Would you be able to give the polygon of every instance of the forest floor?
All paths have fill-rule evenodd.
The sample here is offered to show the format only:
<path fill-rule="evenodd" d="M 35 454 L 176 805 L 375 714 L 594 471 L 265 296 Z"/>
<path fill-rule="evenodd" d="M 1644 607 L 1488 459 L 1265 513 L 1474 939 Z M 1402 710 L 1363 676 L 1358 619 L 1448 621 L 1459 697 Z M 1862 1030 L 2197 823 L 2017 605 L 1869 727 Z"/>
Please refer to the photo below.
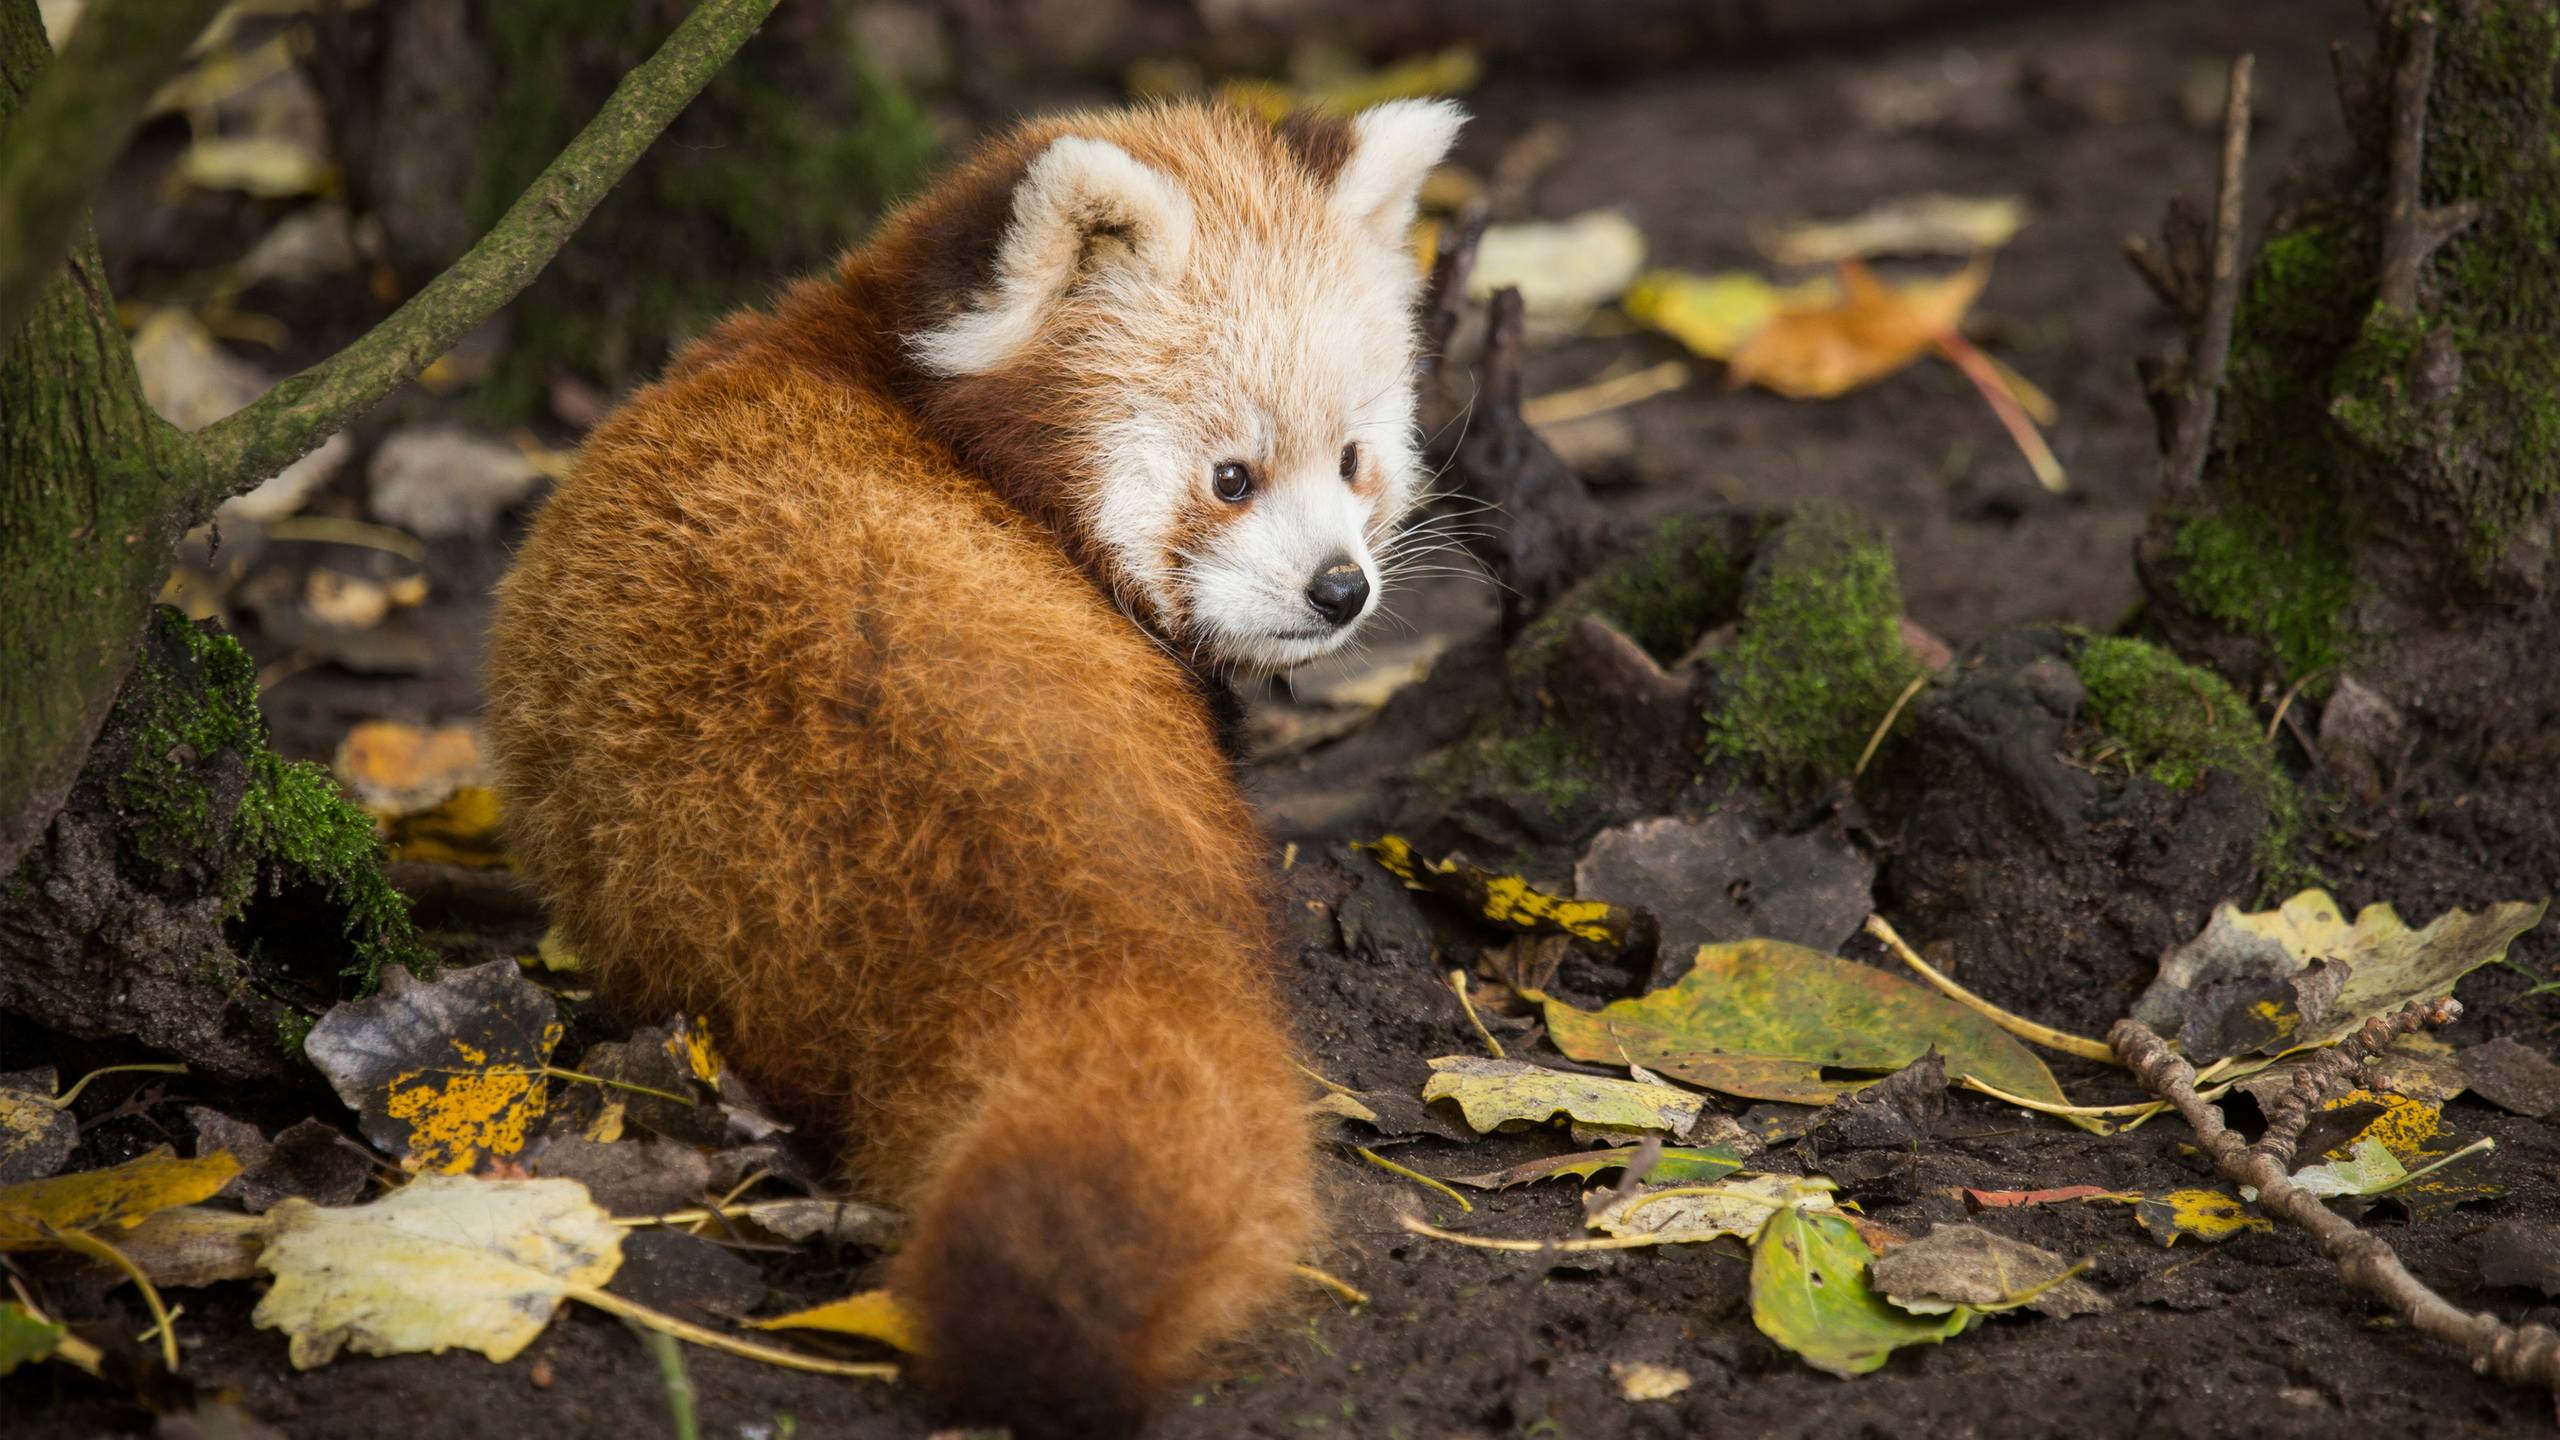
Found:
<path fill-rule="evenodd" d="M 2120 257 L 2125 236 L 2153 232 L 2168 196 L 2209 192 L 2220 68 L 2237 51 L 2258 54 L 2259 155 L 2336 142 L 2325 45 L 2364 24 L 2352 0 L 2260 5 L 2150 3 L 2020 8 L 2004 18 L 1937 26 L 1864 49 L 1757 55 L 1581 85 L 1492 74 L 1473 94 L 1465 158 L 1487 163 L 1534 124 L 1560 126 L 1571 150 L 1533 191 L 1539 216 L 1622 207 L 1662 262 L 1703 271 L 1756 263 L 1755 229 L 1923 192 L 2020 194 L 2034 218 L 2000 254 L 1976 316 L 2008 360 L 2054 395 L 2071 493 L 2046 495 L 1956 372 L 1928 363 L 1834 401 L 1809 403 L 1700 383 L 1626 411 L 1633 440 L 1599 478 L 1620 513 L 1833 500 L 1872 520 L 1889 539 L 1911 617 L 1957 649 L 2022 623 L 2117 624 L 2139 599 L 2129 551 L 2152 506 L 2157 449 L 2132 364 L 2177 331 Z M 1814 1372 L 1754 1329 L 1745 1255 L 1722 1244 L 1538 1255 L 1466 1249 L 1407 1234 L 1400 1213 L 1488 1236 L 1539 1238 L 1581 1233 L 1578 1191 L 1553 1183 L 1476 1196 L 1474 1213 L 1340 1150 L 1323 1167 L 1334 1227 L 1322 1265 L 1372 1297 L 1352 1308 L 1315 1289 L 1202 1383 L 1170 1397 L 1155 1433 L 1184 1437 L 2188 1436 L 2529 1434 L 2551 1422 L 2551 1398 L 2498 1387 L 2348 1293 L 2302 1235 L 2281 1230 L 2163 1248 L 2119 1205 L 2054 1204 L 1969 1217 L 1961 1191 L 2087 1185 L 2158 1193 L 2211 1179 L 2176 1119 L 2105 1138 L 1959 1092 L 1929 1135 L 1851 1190 L 1873 1220 L 1907 1235 L 1965 1219 L 2092 1264 L 2108 1314 L 2003 1318 L 1849 1381 Z M 252 1326 L 253 1286 L 186 1291 L 179 1327 L 189 1375 L 293 1437 L 621 1437 L 668 1433 L 659 1373 L 625 1325 L 575 1306 L 505 1367 L 468 1354 L 357 1359 L 298 1373 L 279 1334 Z M 1417 1093 L 1431 1057 L 1480 1050 L 1443 977 L 1471 954 L 1434 955 L 1420 930 L 1350 950 L 1334 917 L 1357 881 L 1330 860 L 1366 784 L 1419 756 L 1386 737 L 1347 775 L 1318 744 L 1259 760 L 1251 781 L 1279 837 L 1297 840 L 1288 981 L 1312 1067 L 1360 1091 Z M 2560 880 L 2560 792 L 2548 781 L 2480 789 L 2432 774 L 2375 808 L 2338 811 L 2313 857 L 2349 907 L 2386 899 L 2419 924 L 2450 906 L 2542 897 Z M 357 721 L 466 722 L 477 712 L 478 644 L 504 545 L 448 540 L 429 551 L 434 598 L 400 620 L 433 664 L 371 677 L 328 663 L 278 677 L 264 696 L 281 749 L 324 760 Z M 2495 1221 L 2560 1221 L 2560 1128 L 2461 1097 L 2444 1110 L 2450 1130 L 2499 1145 L 2476 1173 L 2505 1194 L 2413 1214 L 2386 1204 L 2369 1216 L 2418 1273 L 2463 1305 L 2552 1321 L 2527 1291 L 2481 1289 L 2472 1251 Z M 890 1437 L 930 1428 L 906 1392 L 688 1351 L 705 1436 Z M 190 1137 L 185 1107 L 205 1103 L 275 1124 L 343 1112 L 322 1085 L 245 1097 L 209 1082 L 123 1077 L 95 1087 L 75 1170 Z M 56 1366 L 0 1380 L 1 1429 L 30 1440 L 150 1433 L 149 1417 Z M 2560 995 L 2528 998 L 2518 970 L 2491 967 L 2467 979 L 2457 1044 L 2508 1034 L 2546 1053 L 2560 1047 Z M 864 1281 L 870 1257 L 793 1251 L 753 1259 L 770 1308 L 832 1298 Z M 1427 1175 L 1487 1171 L 1558 1148 L 1545 1132 L 1403 1143 L 1392 1158 Z M 1533 355 L 1531 392 L 1580 384 L 1621 358 L 1668 358 L 1667 340 L 1580 338 Z M 1485 589 L 1452 584 L 1419 597 L 1416 633 L 1381 648 L 1389 660 L 1491 626 Z M 0 1025 L 0 1039 L 51 1048 L 2 1063 L 80 1071 L 123 1052 L 30 1037 Z M 1672 1367 L 1692 1382 L 1669 1400 L 1628 1400 L 1616 1372 L 1636 1363 Z M 2074 1097 L 2135 1098 L 2122 1076 L 2066 1061 L 2055 1072 Z M 1759 1167 L 1824 1169 L 1820 1137 L 1774 1144 Z M 2516 942 L 2514 965 L 2547 974 L 2560 954 L 2547 929 Z M 484 954 L 530 948 L 527 933 L 490 934 Z M 252 650 L 274 662 L 290 643 L 251 631 Z M 1266 724 L 1285 725 L 1288 700 L 1263 696 Z"/>

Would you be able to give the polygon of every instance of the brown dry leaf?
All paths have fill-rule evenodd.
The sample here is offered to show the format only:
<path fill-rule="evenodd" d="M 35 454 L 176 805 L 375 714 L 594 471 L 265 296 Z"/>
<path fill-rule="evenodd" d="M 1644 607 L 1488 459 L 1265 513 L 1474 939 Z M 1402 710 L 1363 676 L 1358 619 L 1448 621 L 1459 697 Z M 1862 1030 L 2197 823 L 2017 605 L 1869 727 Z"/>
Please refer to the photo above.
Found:
<path fill-rule="evenodd" d="M 1831 398 L 1898 372 L 1930 351 L 1940 337 L 1954 330 L 1980 293 L 1989 276 L 1988 260 L 1978 259 L 1952 275 L 1895 287 L 1879 280 L 1862 263 L 1844 262 L 1839 269 L 1843 292 L 1838 302 L 1816 308 L 1782 306 L 1733 356 L 1729 373 L 1734 384 L 1752 383 L 1793 399 Z"/>

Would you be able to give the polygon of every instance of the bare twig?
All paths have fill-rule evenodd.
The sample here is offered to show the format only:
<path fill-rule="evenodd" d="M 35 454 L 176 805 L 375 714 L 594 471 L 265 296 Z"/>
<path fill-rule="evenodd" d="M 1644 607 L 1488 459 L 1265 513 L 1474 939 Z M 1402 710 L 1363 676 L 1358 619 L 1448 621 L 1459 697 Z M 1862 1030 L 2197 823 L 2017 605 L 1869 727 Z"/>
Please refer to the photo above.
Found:
<path fill-rule="evenodd" d="M 44 288 L 55 277 L 87 219 L 92 197 L 139 124 L 151 96 L 179 65 L 189 44 L 202 32 L 223 0 L 95 0 L 0 138 L 0 352 L 13 345 Z M 32 2 L 11 23 L 34 23 Z"/>
<path fill-rule="evenodd" d="M 2312 1114 L 2334 1094 L 2347 1087 L 2364 1067 L 2403 1034 L 2452 1022 L 2460 1013 L 2460 1004 L 2448 998 L 2436 1002 L 2413 1003 L 2385 1016 L 2374 1017 L 2352 1036 L 2306 1060 L 2285 1089 L 2267 1108 L 2268 1125 L 2253 1149 L 2290 1174 L 2303 1130 Z"/>
<path fill-rule="evenodd" d="M 471 250 L 379 325 L 336 355 L 279 384 L 259 400 L 199 434 L 208 492 L 193 498 L 203 506 L 248 489 L 307 453 L 452 347 L 456 341 L 528 285 L 662 130 L 759 26 L 777 0 L 702 0 L 653 57 L 625 76 L 596 116 Z"/>
<path fill-rule="evenodd" d="M 2387 1242 L 2329 1210 L 2319 1198 L 2292 1185 L 2285 1165 L 2227 1128 L 2218 1109 L 2197 1094 L 2194 1069 L 2148 1027 L 2130 1018 L 2118 1022 L 2109 1036 L 2121 1060 L 2151 1092 L 2178 1109 L 2225 1178 L 2256 1191 L 2255 1207 L 2308 1231 L 2352 1289 L 2388 1304 L 2419 1333 L 2465 1351 L 2475 1370 L 2511 1383 L 2560 1391 L 2560 1333 L 2536 1324 L 2510 1326 L 2490 1313 L 2464 1313 L 2409 1273 Z M 2415 1027 L 2403 1018 L 2415 1012 L 2418 1025 L 2459 1010 L 2448 1002 L 2420 1002 L 2368 1026 Z"/>
<path fill-rule="evenodd" d="M 2378 299 L 2404 314 L 2416 311 L 2419 271 L 2427 255 L 2420 249 L 2422 212 L 2421 187 L 2424 133 L 2437 41 L 2437 21 L 2430 8 L 2405 5 L 2399 31 L 2401 54 L 2393 70 L 2384 213 Z"/>
<path fill-rule="evenodd" d="M 2164 500 L 2172 507 L 2190 505 L 2201 496 L 2203 470 L 2209 448 L 2228 356 L 2240 278 L 2240 253 L 2252 95 L 2253 57 L 2243 53 L 2230 66 L 2212 238 L 2210 283 L 2187 373 L 2188 402 L 2179 415 L 2164 486 Z"/>

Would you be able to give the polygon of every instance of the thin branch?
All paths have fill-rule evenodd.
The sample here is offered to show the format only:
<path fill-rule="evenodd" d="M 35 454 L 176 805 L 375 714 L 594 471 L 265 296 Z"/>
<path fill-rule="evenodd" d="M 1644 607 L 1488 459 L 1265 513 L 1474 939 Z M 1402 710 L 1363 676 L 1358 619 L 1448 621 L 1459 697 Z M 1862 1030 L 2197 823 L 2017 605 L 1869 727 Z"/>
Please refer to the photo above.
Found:
<path fill-rule="evenodd" d="M 2407 315 L 2416 311 L 2419 272 L 2428 255 L 2421 245 L 2422 212 L 2421 189 L 2424 132 L 2437 43 L 2437 21 L 2432 11 L 2420 5 L 2404 8 L 2405 18 L 2400 27 L 2401 54 L 2393 70 L 2386 186 L 2378 296 L 2381 303 Z"/>
<path fill-rule="evenodd" d="M 2192 504 L 2202 493 L 2202 480 L 2227 362 L 2238 291 L 2248 138 L 2252 109 L 2253 56 L 2244 53 L 2231 62 L 2212 238 L 2210 284 L 2187 376 L 2188 402 L 2179 415 L 2164 488 L 2164 500 L 2172 507 Z"/>
<path fill-rule="evenodd" d="M 2285 1166 L 2228 1129 L 2219 1110 L 2196 1093 L 2194 1069 L 2147 1026 L 2128 1018 L 2118 1022 L 2109 1036 L 2119 1056 L 2145 1087 L 2180 1111 L 2224 1177 L 2257 1191 L 2256 1208 L 2305 1229 L 2351 1287 L 2392 1307 L 2414 1330 L 2466 1352 L 2475 1370 L 2514 1384 L 2540 1386 L 2560 1393 L 2560 1333 L 2536 1324 L 2509 1326 L 2490 1313 L 2467 1313 L 2443 1299 L 2406 1269 L 2388 1243 L 2328 1209 L 2318 1198 L 2291 1184 Z M 2429 1024 L 2459 1013 L 2459 1006 L 2444 1002 L 2417 1002 L 2403 1011 Z M 2401 1025 L 2400 1015 L 2376 1023 Z"/>
<path fill-rule="evenodd" d="M 133 135 L 154 92 L 175 72 L 191 42 L 203 31 L 224 0 L 95 0 L 0 137 L 0 354 L 12 347 L 46 286 L 59 272 L 89 214 L 91 200 Z"/>
<path fill-rule="evenodd" d="M 2449 1022 L 2460 1012 L 2457 1003 L 2447 999 L 2439 1005 L 2409 1005 L 2389 1015 L 2370 1018 L 2355 1034 L 2307 1059 L 2266 1109 L 2267 1125 L 2254 1149 L 2288 1173 L 2292 1170 L 2300 1138 L 2311 1116 L 2335 1094 L 2343 1090 L 2365 1066 L 2402 1035 Z"/>
<path fill-rule="evenodd" d="M 651 59 L 626 75 L 597 115 L 469 252 L 382 323 L 336 355 L 278 385 L 260 400 L 200 433 L 208 493 L 195 497 L 204 506 L 254 486 L 316 447 L 422 369 L 529 284 L 657 136 L 758 27 L 777 0 L 699 0 L 692 13 Z"/>

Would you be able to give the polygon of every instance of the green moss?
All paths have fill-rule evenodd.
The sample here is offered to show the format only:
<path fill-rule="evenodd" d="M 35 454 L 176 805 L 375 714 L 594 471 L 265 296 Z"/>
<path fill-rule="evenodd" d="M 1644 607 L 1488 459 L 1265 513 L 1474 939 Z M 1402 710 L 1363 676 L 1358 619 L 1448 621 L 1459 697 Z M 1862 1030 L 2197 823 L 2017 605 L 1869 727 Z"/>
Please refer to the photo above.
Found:
<path fill-rule="evenodd" d="M 2244 700 L 2223 678 L 2142 639 L 2091 635 L 2084 638 L 2074 663 L 2087 693 L 2086 715 L 2101 734 L 2089 755 L 2107 757 L 2172 790 L 2187 790 L 2215 771 L 2234 775 L 2266 808 L 2269 820 L 2256 857 L 2269 886 L 2305 873 L 2295 854 L 2302 824 L 2301 797 Z"/>
<path fill-rule="evenodd" d="M 1737 760 L 1752 777 L 1781 795 L 1795 799 L 1850 773 L 1860 752 L 1904 685 L 1919 671 L 1900 633 L 1901 596 L 1889 552 L 1842 511 L 1807 508 L 1765 543 L 1743 594 L 1735 646 L 1717 662 L 1721 704 L 1707 716 L 1707 758 Z"/>
<path fill-rule="evenodd" d="M 2357 592 L 2340 518 L 2332 507 L 2294 518 L 2289 526 L 2255 505 L 2233 501 L 2217 511 L 2183 518 L 2173 538 L 2173 552 L 2180 563 L 2178 587 L 2189 605 L 2232 631 L 2257 637 L 2275 654 L 2289 675 L 2303 676 L 2333 669 L 2348 656 L 2350 639 L 2343 616 Z"/>
<path fill-rule="evenodd" d="M 1554 813 L 1562 814 L 1588 794 L 1589 784 L 1579 772 L 1589 767 L 1589 757 L 1575 740 L 1557 723 L 1550 719 L 1528 734 L 1506 738 L 1492 744 L 1491 756 L 1496 772 L 1510 787 L 1537 798 Z"/>
<path fill-rule="evenodd" d="M 345 972 L 369 991 L 384 963 L 397 963 L 424 975 L 435 963 L 410 924 L 407 901 L 383 878 L 378 839 L 371 819 L 342 798 L 324 768 L 274 755 L 257 700 L 254 664 L 233 638 L 200 630 L 174 609 L 157 608 L 136 670 L 125 691 L 116 722 L 130 741 L 128 764 L 112 783 L 114 804 L 130 818 L 137 861 L 177 871 L 204 864 L 224 879 L 226 919 L 241 915 L 262 885 L 311 884 L 342 906 L 353 957 Z M 221 834 L 207 760 L 234 756 L 246 769 L 246 784 Z"/>
<path fill-rule="evenodd" d="M 1706 627 L 1736 611 L 1743 568 L 1720 534 L 1697 522 L 1677 518 L 1656 528 L 1628 557 L 1605 573 L 1594 586 L 1593 607 L 1665 665 L 1681 658 Z"/>

